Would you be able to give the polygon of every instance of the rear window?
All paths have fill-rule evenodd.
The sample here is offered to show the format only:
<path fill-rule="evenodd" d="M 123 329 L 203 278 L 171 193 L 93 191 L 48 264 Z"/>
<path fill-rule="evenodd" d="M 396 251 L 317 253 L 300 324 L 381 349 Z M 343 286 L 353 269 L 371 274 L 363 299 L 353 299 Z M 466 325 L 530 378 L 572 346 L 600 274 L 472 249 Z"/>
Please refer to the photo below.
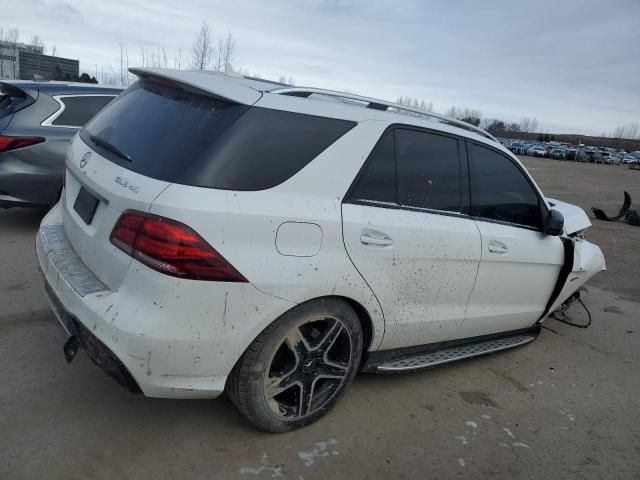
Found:
<path fill-rule="evenodd" d="M 61 97 L 60 100 L 64 106 L 64 110 L 55 119 L 51 124 L 57 126 L 63 126 L 80 127 L 84 125 L 103 108 L 114 99 L 114 96 L 83 95 L 75 96 Z"/>
<path fill-rule="evenodd" d="M 141 80 L 132 86 L 87 124 L 80 136 L 112 161 L 140 174 L 165 181 L 210 188 L 234 190 L 262 190 L 282 183 L 300 170 L 356 124 L 352 122 L 241 105 L 147 80 Z M 129 157 L 130 161 L 93 143 L 89 136 L 95 136 Z"/>
<path fill-rule="evenodd" d="M 13 85 L 0 83 L 0 118 L 6 117 L 31 104 L 34 100 L 21 89 Z"/>

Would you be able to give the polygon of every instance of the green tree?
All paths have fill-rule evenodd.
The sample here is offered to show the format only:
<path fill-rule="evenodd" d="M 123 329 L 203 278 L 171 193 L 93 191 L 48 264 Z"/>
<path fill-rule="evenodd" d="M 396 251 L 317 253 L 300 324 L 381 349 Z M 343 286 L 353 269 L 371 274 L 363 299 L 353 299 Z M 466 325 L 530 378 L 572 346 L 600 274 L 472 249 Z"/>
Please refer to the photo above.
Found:
<path fill-rule="evenodd" d="M 80 76 L 77 81 L 81 83 L 89 83 L 96 84 L 98 83 L 97 79 L 84 72 L 80 75 Z"/>

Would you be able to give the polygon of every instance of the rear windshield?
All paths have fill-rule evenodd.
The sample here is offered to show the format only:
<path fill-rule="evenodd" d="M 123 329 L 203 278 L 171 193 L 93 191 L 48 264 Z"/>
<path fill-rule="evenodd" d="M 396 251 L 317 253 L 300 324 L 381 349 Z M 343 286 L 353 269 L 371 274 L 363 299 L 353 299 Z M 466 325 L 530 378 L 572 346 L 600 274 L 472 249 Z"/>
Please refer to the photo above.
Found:
<path fill-rule="evenodd" d="M 142 79 L 127 90 L 91 120 L 81 132 L 81 138 L 109 159 L 130 170 L 160 180 L 203 187 L 233 190 L 261 190 L 278 185 L 299 171 L 325 149 L 356 124 L 352 122 L 241 105 Z"/>

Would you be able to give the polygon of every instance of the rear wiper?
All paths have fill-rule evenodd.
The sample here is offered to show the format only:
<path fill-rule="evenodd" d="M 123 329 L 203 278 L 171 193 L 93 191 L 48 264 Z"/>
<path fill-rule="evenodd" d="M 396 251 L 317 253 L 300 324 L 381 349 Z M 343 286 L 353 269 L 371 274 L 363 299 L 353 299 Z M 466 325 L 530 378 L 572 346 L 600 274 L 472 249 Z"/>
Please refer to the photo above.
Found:
<path fill-rule="evenodd" d="M 131 162 L 131 157 L 120 150 L 114 146 L 110 143 L 94 135 L 89 135 L 90 140 L 98 146 L 103 148 L 115 154 L 126 161 Z"/>

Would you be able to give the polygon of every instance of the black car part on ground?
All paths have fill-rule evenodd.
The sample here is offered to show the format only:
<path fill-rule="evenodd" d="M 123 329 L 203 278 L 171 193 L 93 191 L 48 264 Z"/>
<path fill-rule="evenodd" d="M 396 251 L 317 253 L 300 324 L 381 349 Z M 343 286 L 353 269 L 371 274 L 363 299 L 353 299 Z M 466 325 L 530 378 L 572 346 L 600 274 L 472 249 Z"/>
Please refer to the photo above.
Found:
<path fill-rule="evenodd" d="M 579 328 L 587 328 L 591 325 L 592 321 L 591 313 L 581 298 L 581 292 L 587 292 L 586 288 L 582 287 L 570 297 L 554 312 L 549 316 L 552 318 L 565 324 Z M 586 323 L 582 324 L 575 323 L 568 320 L 567 312 L 575 302 L 580 303 L 586 312 L 588 319 Z"/>
<path fill-rule="evenodd" d="M 592 207 L 592 210 L 597 219 L 610 222 L 615 221 L 624 220 L 628 223 L 635 226 L 640 226 L 640 216 L 636 210 L 631 210 L 632 201 L 628 192 L 624 191 L 624 200 L 623 204 L 617 216 L 609 217 L 603 210 L 596 207 Z"/>

